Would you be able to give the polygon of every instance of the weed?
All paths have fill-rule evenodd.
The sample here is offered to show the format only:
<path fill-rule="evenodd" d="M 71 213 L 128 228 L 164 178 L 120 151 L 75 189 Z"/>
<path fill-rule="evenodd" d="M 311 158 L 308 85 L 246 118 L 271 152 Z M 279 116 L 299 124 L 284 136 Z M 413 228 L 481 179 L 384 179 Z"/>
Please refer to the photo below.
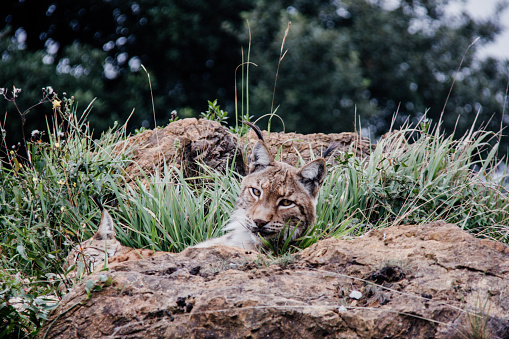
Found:
<path fill-rule="evenodd" d="M 208 101 L 208 107 L 207 111 L 203 112 L 200 114 L 202 118 L 213 121 L 216 121 L 224 125 L 226 125 L 226 120 L 228 119 L 227 115 L 229 113 L 220 109 L 220 105 L 217 104 L 217 99 L 213 100 L 215 101 Z"/>

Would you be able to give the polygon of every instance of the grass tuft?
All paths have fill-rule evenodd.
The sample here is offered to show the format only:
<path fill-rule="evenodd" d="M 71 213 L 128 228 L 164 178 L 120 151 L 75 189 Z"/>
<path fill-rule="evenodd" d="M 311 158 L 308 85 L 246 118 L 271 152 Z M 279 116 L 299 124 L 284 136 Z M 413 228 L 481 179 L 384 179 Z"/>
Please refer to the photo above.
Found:
<path fill-rule="evenodd" d="M 509 243 L 509 200 L 506 187 L 508 175 L 497 175 L 497 169 L 500 164 L 496 159 L 498 147 L 497 135 L 487 131 L 471 129 L 468 133 L 456 140 L 451 136 L 447 137 L 437 128 L 433 131 L 429 131 L 429 123 L 422 123 L 415 128 L 407 127 L 380 140 L 368 159 L 359 159 L 352 153 L 344 153 L 337 158 L 339 166 L 330 168 L 318 205 L 318 220 L 323 224 L 338 225 L 348 219 L 358 235 L 370 229 L 402 224 L 421 224 L 439 220 L 453 223 L 477 235 Z"/>

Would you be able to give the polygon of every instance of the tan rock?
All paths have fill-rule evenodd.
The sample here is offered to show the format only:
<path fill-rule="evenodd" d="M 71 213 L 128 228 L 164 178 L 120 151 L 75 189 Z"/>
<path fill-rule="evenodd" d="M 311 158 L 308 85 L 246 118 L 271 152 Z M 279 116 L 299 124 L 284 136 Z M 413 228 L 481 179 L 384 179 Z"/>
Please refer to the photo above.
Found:
<path fill-rule="evenodd" d="M 300 158 L 306 163 L 321 155 L 333 142 L 337 145 L 336 152 L 352 152 L 357 156 L 363 158 L 369 155 L 375 146 L 371 144 L 368 138 L 364 138 L 355 133 L 346 132 L 334 134 L 335 133 L 327 134 L 322 133 L 308 134 L 286 133 L 281 133 L 262 131 L 263 137 L 270 149 L 271 153 L 279 155 L 281 160 L 295 166 Z M 254 143 L 257 139 L 256 134 L 252 131 L 247 134 L 248 143 Z"/>
<path fill-rule="evenodd" d="M 326 239 L 299 253 L 293 262 L 282 264 L 272 263 L 263 255 L 223 246 L 214 248 L 188 249 L 180 253 L 112 265 L 107 275 L 113 279 L 113 284 L 93 293 L 88 300 L 84 282 L 67 295 L 41 330 L 40 336 L 47 334 L 48 338 L 102 337 L 121 338 L 150 338 L 154 337 L 177 338 L 315 338 L 320 337 L 345 338 L 470 338 L 477 325 L 486 322 L 486 328 L 479 327 L 486 338 L 507 338 L 509 330 L 509 254 L 505 245 L 475 238 L 454 225 L 437 222 L 420 226 L 396 226 L 371 232 L 363 237 L 351 240 Z M 358 300 L 349 298 L 350 291 L 359 291 L 363 296 Z M 99 274 L 89 277 L 99 281 Z"/>
<path fill-rule="evenodd" d="M 134 153 L 131 164 L 127 167 L 126 172 L 128 179 L 133 179 L 141 176 L 142 170 L 146 175 L 154 173 L 156 169 L 162 172 L 165 164 L 169 166 L 176 166 L 183 169 L 186 176 L 195 176 L 199 170 L 199 163 L 203 163 L 216 170 L 224 171 L 225 167 L 235 162 L 234 169 L 241 174 L 245 173 L 242 153 L 237 146 L 236 136 L 232 134 L 218 122 L 200 119 L 190 118 L 176 121 L 161 129 L 149 130 L 129 138 L 117 146 L 117 151 L 123 152 L 127 149 L 133 149 Z"/>

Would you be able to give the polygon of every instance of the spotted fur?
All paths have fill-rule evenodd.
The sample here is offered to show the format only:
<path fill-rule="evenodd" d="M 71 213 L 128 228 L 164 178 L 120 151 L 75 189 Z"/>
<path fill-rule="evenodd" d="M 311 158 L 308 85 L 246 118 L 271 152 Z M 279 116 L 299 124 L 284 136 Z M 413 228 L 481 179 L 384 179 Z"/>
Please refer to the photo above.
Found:
<path fill-rule="evenodd" d="M 316 221 L 316 206 L 318 194 L 326 173 L 326 164 L 324 158 L 318 158 L 299 169 L 285 163 L 275 161 L 264 142 L 260 140 L 255 144 L 250 158 L 249 173 L 242 181 L 240 194 L 236 204 L 236 208 L 225 229 L 228 233 L 218 238 L 208 240 L 197 245 L 194 247 L 208 247 L 221 244 L 240 247 L 250 250 L 256 250 L 264 247 L 260 236 L 269 241 L 280 238 L 294 240 L 303 235 L 308 228 Z"/>

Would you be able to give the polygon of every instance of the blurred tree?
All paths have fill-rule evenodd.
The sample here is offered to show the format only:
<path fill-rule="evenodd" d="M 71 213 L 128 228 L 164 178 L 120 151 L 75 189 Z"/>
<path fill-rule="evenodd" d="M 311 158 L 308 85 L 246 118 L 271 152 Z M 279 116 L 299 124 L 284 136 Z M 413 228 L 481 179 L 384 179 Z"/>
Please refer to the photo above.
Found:
<path fill-rule="evenodd" d="M 396 127 L 409 117 L 415 120 L 427 112 L 427 116 L 436 122 L 440 117 L 454 78 L 455 84 L 443 115 L 446 129 L 450 132 L 456 127 L 460 134 L 474 122 L 476 113 L 480 111 L 480 121 L 490 121 L 488 127 L 494 130 L 500 129 L 509 68 L 507 61 L 474 59 L 476 49 L 482 45 L 492 41 L 501 30 L 498 13 L 503 9 L 502 3 L 492 18 L 477 21 L 464 12 L 452 18 L 445 11 L 449 1 L 382 1 L 355 0 L 333 1 L 304 0 L 280 1 L 259 1 L 255 9 L 245 15 L 251 24 L 253 37 L 251 60 L 261 66 L 252 69 L 255 86 L 250 100 L 252 112 L 259 112 L 257 116 L 270 112 L 274 81 L 284 33 L 290 20 L 291 28 L 283 48 L 288 51 L 281 63 L 275 97 L 275 106 L 281 105 L 276 113 L 282 117 L 288 130 L 304 132 L 340 132 L 354 129 L 354 115 L 362 118 L 363 127 L 368 127 L 376 136 L 385 133 L 390 127 L 394 113 L 398 112 Z M 466 53 L 460 71 L 456 72 L 466 50 L 477 37 L 481 38 Z"/>
<path fill-rule="evenodd" d="M 448 99 L 443 115 L 445 127 L 449 132 L 456 128 L 459 134 L 470 127 L 479 111 L 479 121 L 485 121 L 494 131 L 509 123 L 502 115 L 509 62 L 491 59 L 479 60 L 474 57 L 477 48 L 493 40 L 501 30 L 499 18 L 503 5 L 487 20 L 475 20 L 464 12 L 452 17 L 446 11 L 448 0 L 292 0 L 243 0 L 233 3 L 223 0 L 213 2 L 202 0 L 86 0 L 78 2 L 67 0 L 5 0 L 2 5 L 0 42 L 3 52 L 0 62 L 0 87 L 21 87 L 20 107 L 30 107 L 39 96 L 40 88 L 51 84 L 56 89 L 74 95 L 82 108 L 97 96 L 90 122 L 99 131 L 111 125 L 113 120 L 124 121 L 135 107 L 131 126 L 153 126 L 151 96 L 141 64 L 150 72 L 158 124 L 167 123 L 171 110 L 178 109 L 180 115 L 205 110 L 207 99 L 216 99 L 227 110 L 232 111 L 234 97 L 233 76 L 235 68 L 241 61 L 240 46 L 247 47 L 248 35 L 243 19 L 249 20 L 253 39 L 250 58 L 259 67 L 250 67 L 250 113 L 260 116 L 278 107 L 277 112 L 284 120 L 288 131 L 309 132 L 336 132 L 354 130 L 354 116 L 362 118 L 362 127 L 377 135 L 387 132 L 396 111 L 396 128 L 407 118 L 417 119 L 425 113 L 437 122 Z M 281 43 L 289 21 L 293 22 L 282 51 L 289 50 L 282 60 L 273 104 L 274 81 L 281 51 Z M 5 102 L 0 102 L 1 111 L 13 111 Z M 481 39 L 465 53 L 477 36 Z M 449 98 L 447 97 L 454 78 L 455 84 Z M 31 115 L 40 116 L 35 108 Z M 462 68 L 456 72 L 463 57 Z"/>
<path fill-rule="evenodd" d="M 21 108 L 30 106 L 39 100 L 42 86 L 52 85 L 56 91 L 65 91 L 70 95 L 74 95 L 83 108 L 95 97 L 94 112 L 90 117 L 91 124 L 99 131 L 111 125 L 114 120 L 125 120 L 135 107 L 136 112 L 131 120 L 133 127 L 153 126 L 153 118 L 151 98 L 147 76 L 141 67 L 142 63 L 150 74 L 158 123 L 167 124 L 171 110 L 181 108 L 183 113 L 192 110 L 198 112 L 206 108 L 207 99 L 219 99 L 222 103 L 229 98 L 230 106 L 233 99 L 233 72 L 240 59 L 239 55 L 240 43 L 235 33 L 244 23 L 238 12 L 250 8 L 250 0 L 239 0 L 233 7 L 229 1 L 181 0 L 168 1 L 158 0 L 86 0 L 77 2 L 68 0 L 42 0 L 32 1 L 4 0 L 2 4 L 0 35 L 3 53 L 0 63 L 0 68 L 9 71 L 0 73 L 0 87 L 9 88 L 15 86 L 24 89 L 18 98 L 18 103 Z M 27 116 L 27 129 L 44 126 L 39 108 L 33 108 L 34 120 Z M 0 111 L 12 113 L 13 109 L 6 101 L 0 101 Z M 13 125 L 12 132 L 19 131 Z"/>

